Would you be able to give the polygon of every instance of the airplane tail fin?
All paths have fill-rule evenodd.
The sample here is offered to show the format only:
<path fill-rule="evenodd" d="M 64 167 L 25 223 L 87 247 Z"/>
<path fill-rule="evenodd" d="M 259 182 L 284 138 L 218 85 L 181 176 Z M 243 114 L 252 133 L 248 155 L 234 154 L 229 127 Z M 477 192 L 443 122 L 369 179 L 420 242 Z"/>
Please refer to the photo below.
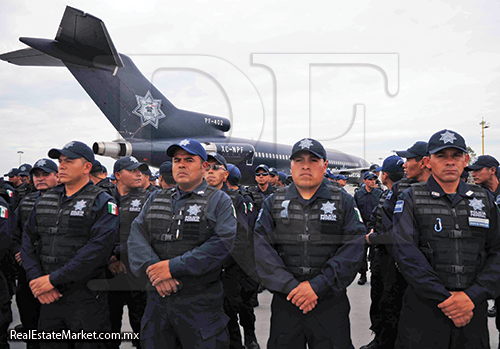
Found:
<path fill-rule="evenodd" d="M 102 20 L 84 12 L 67 6 L 54 40 L 31 38 L 20 38 L 20 40 L 31 48 L 0 55 L 0 59 L 19 65 L 50 66 L 66 66 L 124 139 L 140 138 L 145 139 L 154 139 L 175 137 L 221 136 L 230 129 L 230 121 L 225 118 L 186 111 L 177 109 L 149 80 L 145 78 L 129 57 L 118 53 Z"/>

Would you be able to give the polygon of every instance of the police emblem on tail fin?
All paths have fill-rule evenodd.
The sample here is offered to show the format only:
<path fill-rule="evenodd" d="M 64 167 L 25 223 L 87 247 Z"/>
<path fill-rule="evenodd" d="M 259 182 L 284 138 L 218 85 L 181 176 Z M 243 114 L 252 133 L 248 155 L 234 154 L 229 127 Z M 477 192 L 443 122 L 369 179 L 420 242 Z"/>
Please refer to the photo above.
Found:
<path fill-rule="evenodd" d="M 154 99 L 149 89 L 144 97 L 135 94 L 138 106 L 131 112 L 140 117 L 142 126 L 150 125 L 158 129 L 159 120 L 166 117 L 161 109 L 161 99 Z"/>

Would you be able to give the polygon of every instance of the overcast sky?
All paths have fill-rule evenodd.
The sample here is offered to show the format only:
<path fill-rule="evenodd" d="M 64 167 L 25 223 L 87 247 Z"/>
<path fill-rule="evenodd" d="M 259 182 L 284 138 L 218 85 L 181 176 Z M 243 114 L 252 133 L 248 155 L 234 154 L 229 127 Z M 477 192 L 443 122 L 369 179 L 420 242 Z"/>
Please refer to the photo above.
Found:
<path fill-rule="evenodd" d="M 485 152 L 500 158 L 500 98 L 500 3 L 496 1 L 471 1 L 461 6 L 455 1 L 368 1 L 344 2 L 322 1 L 147 1 L 25 1 L 1 0 L 0 5 L 0 53 L 26 48 L 17 38 L 24 37 L 54 38 L 66 5 L 74 6 L 103 20 L 118 51 L 130 55 L 144 74 L 179 108 L 228 117 L 232 120 L 232 135 L 291 144 L 305 136 L 324 140 L 325 147 L 364 157 L 368 162 L 378 162 L 392 151 L 406 149 L 417 140 L 428 140 L 432 133 L 447 128 L 460 132 L 477 154 L 481 153 L 481 117 L 492 124 L 486 131 Z M 47 154 L 48 149 L 62 146 L 73 139 L 89 143 L 116 139 L 118 134 L 66 68 L 42 67 L 22 67 L 0 62 L 1 171 L 5 173 L 19 163 L 18 150 L 24 151 L 23 162 L 32 163 Z M 340 54 L 357 54 L 369 60 L 377 53 L 383 61 L 396 57 L 398 64 L 390 63 L 385 70 L 369 63 L 364 65 L 345 64 L 335 65 L 320 61 L 307 66 L 294 64 L 291 59 L 304 54 L 323 54 L 321 59 L 334 60 Z M 364 106 L 364 116 L 359 112 L 350 129 L 356 103 Z M 108 168 L 112 168 L 113 159 L 98 157 Z M 273 58 L 274 69 L 264 62 L 271 62 L 270 54 L 282 54 Z"/>

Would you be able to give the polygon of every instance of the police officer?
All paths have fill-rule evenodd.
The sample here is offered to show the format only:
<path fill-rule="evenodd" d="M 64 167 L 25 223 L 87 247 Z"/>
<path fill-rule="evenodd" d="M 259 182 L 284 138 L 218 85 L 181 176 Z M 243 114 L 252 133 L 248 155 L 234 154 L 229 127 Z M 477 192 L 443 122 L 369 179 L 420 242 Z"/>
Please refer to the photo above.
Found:
<path fill-rule="evenodd" d="M 269 170 L 269 184 L 274 187 L 277 187 L 277 183 L 279 179 L 279 173 L 277 169 L 273 167 L 270 167 Z"/>
<path fill-rule="evenodd" d="M 24 196 L 26 196 L 27 192 L 27 185 L 23 183 L 20 176 L 19 177 L 20 170 L 16 168 L 12 168 L 6 175 L 10 181 L 6 182 L 10 185 L 15 189 L 15 193 L 10 204 L 12 205 L 12 210 L 15 210 Z"/>
<path fill-rule="evenodd" d="M 40 311 L 40 302 L 33 296 L 26 277 L 26 273 L 22 267 L 21 252 L 22 238 L 24 226 L 28 219 L 35 204 L 36 200 L 48 190 L 56 186 L 59 180 L 58 173 L 58 168 L 55 162 L 49 159 L 43 158 L 38 160 L 30 171 L 30 174 L 33 178 L 33 183 L 36 190 L 23 199 L 16 211 L 16 223 L 13 232 L 13 247 L 12 251 L 19 266 L 18 271 L 18 283 L 16 293 L 16 301 L 24 331 L 35 330 L 37 329 Z M 37 342 L 28 342 L 27 348 L 38 348 L 39 346 Z"/>
<path fill-rule="evenodd" d="M 257 186 L 253 186 L 249 187 L 249 191 L 255 203 L 257 211 L 261 208 L 264 201 L 269 195 L 273 193 L 274 189 L 272 185 L 269 184 L 270 177 L 269 174 L 269 170 L 268 166 L 264 164 L 261 164 L 256 167 L 255 172 L 255 181 L 257 182 Z"/>
<path fill-rule="evenodd" d="M 145 286 L 146 280 L 138 278 L 131 272 L 127 248 L 127 242 L 130 232 L 132 221 L 137 217 L 150 194 L 150 192 L 142 188 L 142 179 L 141 170 L 146 170 L 147 166 L 131 156 L 126 156 L 116 161 L 113 168 L 113 172 L 117 181 L 113 194 L 118 206 L 120 222 L 118 239 L 116 241 L 114 250 L 109 262 L 109 269 L 114 277 L 110 280 L 108 301 L 110 314 L 112 332 L 117 333 L 121 331 L 123 308 L 127 304 L 130 324 L 135 333 L 140 334 L 141 319 L 144 313 L 147 298 Z M 110 347 L 119 348 L 120 340 L 111 342 Z M 132 341 L 136 347 L 140 347 L 139 341 Z"/>
<path fill-rule="evenodd" d="M 142 172 L 142 187 L 147 190 L 151 192 L 157 191 L 158 189 L 157 187 L 150 182 L 152 174 L 152 173 L 148 165 L 148 168 Z"/>
<path fill-rule="evenodd" d="M 177 183 L 176 187 L 153 192 L 141 212 L 134 221 L 128 243 L 129 256 L 132 270 L 138 276 L 147 275 L 155 292 L 149 292 L 144 316 L 142 320 L 141 342 L 142 348 L 226 348 L 230 345 L 226 327 L 228 318 L 223 309 L 223 290 L 220 278 L 222 265 L 232 250 L 236 232 L 236 219 L 230 198 L 223 192 L 208 186 L 203 177 L 208 166 L 206 151 L 198 141 L 191 139 L 185 139 L 167 148 L 167 155 L 173 158 L 173 176 Z"/>
<path fill-rule="evenodd" d="M 8 327 L 12 320 L 11 301 L 11 295 L 9 282 L 4 274 L 3 268 L 0 268 L 0 348 L 9 348 L 8 339 Z M 10 210 L 9 205 L 3 196 L 4 195 L 0 195 L 0 261 L 4 258 L 6 254 L 10 252 L 11 236 L 11 221 L 8 216 L 12 214 Z"/>
<path fill-rule="evenodd" d="M 284 187 L 286 186 L 287 176 L 285 172 L 279 171 L 278 174 L 278 178 L 277 187 Z"/>
<path fill-rule="evenodd" d="M 387 188 L 382 194 L 377 205 L 372 212 L 369 223 L 367 221 L 367 234 L 365 238 L 367 243 L 373 248 L 373 256 L 371 262 L 371 269 L 370 296 L 371 300 L 370 311 L 371 329 L 375 334 L 375 338 L 368 344 L 359 349 L 370 349 L 381 348 L 384 341 L 383 337 L 386 331 L 386 326 L 384 326 L 383 315 L 384 308 L 380 305 L 384 289 L 384 278 L 389 260 L 389 254 L 385 246 L 389 243 L 388 234 L 383 223 L 383 205 L 387 197 L 390 193 L 394 183 L 402 179 L 404 175 L 403 166 L 404 160 L 398 156 L 392 155 L 385 159 L 381 167 L 377 168 L 377 172 L 381 173 L 381 182 Z"/>
<path fill-rule="evenodd" d="M 172 188 L 170 187 L 175 187 L 175 182 L 173 178 L 172 171 L 172 163 L 169 161 L 165 161 L 165 162 L 161 164 L 159 171 L 160 175 L 159 180 L 159 182 L 161 189 Z"/>
<path fill-rule="evenodd" d="M 370 218 L 372 211 L 376 207 L 382 193 L 382 191 L 377 188 L 377 183 L 378 177 L 372 172 L 369 171 L 364 173 L 363 178 L 363 186 L 357 191 L 355 193 L 354 198 L 362 216 L 364 222 L 368 222 Z M 359 272 L 360 276 L 358 283 L 360 285 L 366 284 L 367 280 L 366 274 L 368 270 L 368 264 L 366 255 L 368 251 L 368 245 L 365 246 L 365 255 Z"/>
<path fill-rule="evenodd" d="M 464 173 L 469 173 L 466 171 L 472 171 L 472 175 L 474 179 L 475 184 L 482 186 L 485 189 L 491 192 L 494 197 L 496 203 L 500 205 L 500 188 L 498 176 L 498 171 L 499 163 L 493 156 L 487 155 L 482 155 L 477 158 L 475 163 L 466 167 Z M 492 317 L 496 317 L 496 326 L 500 331 L 500 320 L 497 314 L 497 309 L 500 303 L 500 298 L 496 298 L 494 307 L 488 310 L 488 316 Z"/>
<path fill-rule="evenodd" d="M 97 186 L 104 189 L 108 194 L 113 195 L 114 190 L 115 186 L 107 176 L 107 170 L 98 160 L 94 160 L 94 162 L 90 174 L 90 178 L 93 183 Z"/>
<path fill-rule="evenodd" d="M 397 264 L 409 284 L 404 298 L 396 344 L 397 348 L 479 348 L 488 347 L 489 338 L 486 318 L 487 300 L 496 296 L 500 281 L 500 252 L 499 213 L 492 196 L 481 187 L 467 184 L 460 180 L 460 176 L 469 159 L 464 138 L 455 131 L 445 129 L 434 134 L 428 142 L 429 157 L 424 160 L 433 172 L 426 183 L 414 184 L 401 195 L 395 207 L 393 228 L 394 252 Z"/>
<path fill-rule="evenodd" d="M 89 175 L 94 159 L 93 151 L 83 142 L 71 141 L 61 149 L 50 149 L 48 156 L 59 160 L 59 174 L 62 185 L 52 188 L 37 200 L 25 226 L 21 256 L 22 264 L 25 269 L 31 290 L 36 298 L 42 303 L 38 330 L 48 332 L 65 330 L 91 332 L 100 332 L 109 330 L 109 317 L 106 293 L 89 289 L 87 282 L 93 279 L 103 279 L 108 260 L 114 246 L 119 224 L 117 207 L 114 199 L 90 181 Z M 104 347 L 100 342 L 77 342 L 74 347 Z M 60 347 L 61 343 L 41 342 L 40 347 Z"/>
<path fill-rule="evenodd" d="M 245 347 L 255 349 L 259 348 L 255 334 L 255 316 L 253 307 L 249 306 L 243 309 L 243 298 L 247 296 L 245 300 L 248 304 L 249 298 L 259 285 L 254 282 L 250 284 L 250 290 L 244 289 L 249 284 L 246 280 L 248 274 L 253 275 L 255 272 L 254 260 L 250 250 L 248 237 L 249 233 L 249 225 L 247 219 L 247 208 L 243 196 L 240 194 L 239 189 L 230 189 L 227 184 L 227 178 L 229 174 L 227 170 L 228 163 L 222 155 L 215 153 L 208 153 L 208 165 L 205 177 L 208 185 L 224 191 L 230 197 L 237 212 L 237 229 L 235 242 L 232 256 L 225 262 L 224 267 L 222 280 L 224 287 L 224 310 L 229 317 L 228 328 L 230 339 L 230 349 L 243 349 L 238 317 L 244 330 L 245 343 Z"/>
<path fill-rule="evenodd" d="M 363 254 L 363 241 L 365 229 L 353 198 L 335 187 L 330 187 L 323 181 L 327 166 L 326 151 L 320 143 L 313 139 L 305 138 L 296 143 L 292 148 L 291 161 L 291 171 L 294 182 L 287 188 L 280 188 L 265 201 L 255 227 L 255 254 L 257 270 L 264 286 L 274 293 L 271 309 L 271 327 L 268 348 L 305 348 L 307 344 L 311 348 L 352 348 L 349 318 L 349 303 L 346 293 L 346 287 L 353 281 Z"/>
<path fill-rule="evenodd" d="M 340 186 L 343 188 L 345 187 L 347 183 L 347 179 L 348 179 L 345 175 L 339 174 L 338 176 L 337 174 L 337 179 L 336 179 Z"/>
<path fill-rule="evenodd" d="M 30 172 L 32 168 L 32 167 L 30 164 L 26 163 L 24 164 L 22 164 L 19 168 L 19 176 L 22 182 L 22 183 L 26 184 L 27 187 L 30 187 L 32 185 L 30 176 Z"/>

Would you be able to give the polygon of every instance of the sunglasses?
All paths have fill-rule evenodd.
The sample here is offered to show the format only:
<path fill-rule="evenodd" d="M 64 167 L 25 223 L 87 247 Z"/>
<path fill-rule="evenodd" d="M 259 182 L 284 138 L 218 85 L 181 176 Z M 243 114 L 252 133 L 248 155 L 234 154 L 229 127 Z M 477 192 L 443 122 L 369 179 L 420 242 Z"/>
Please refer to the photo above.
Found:
<path fill-rule="evenodd" d="M 262 173 L 256 173 L 255 176 L 258 177 L 263 176 L 267 176 L 270 174 L 268 173 L 264 173 L 266 172 Z"/>
<path fill-rule="evenodd" d="M 215 171 L 221 169 L 225 170 L 225 167 L 223 165 L 215 164 L 211 165 L 209 164 L 206 169 L 206 171 L 210 171 L 210 169 L 213 169 Z"/>

